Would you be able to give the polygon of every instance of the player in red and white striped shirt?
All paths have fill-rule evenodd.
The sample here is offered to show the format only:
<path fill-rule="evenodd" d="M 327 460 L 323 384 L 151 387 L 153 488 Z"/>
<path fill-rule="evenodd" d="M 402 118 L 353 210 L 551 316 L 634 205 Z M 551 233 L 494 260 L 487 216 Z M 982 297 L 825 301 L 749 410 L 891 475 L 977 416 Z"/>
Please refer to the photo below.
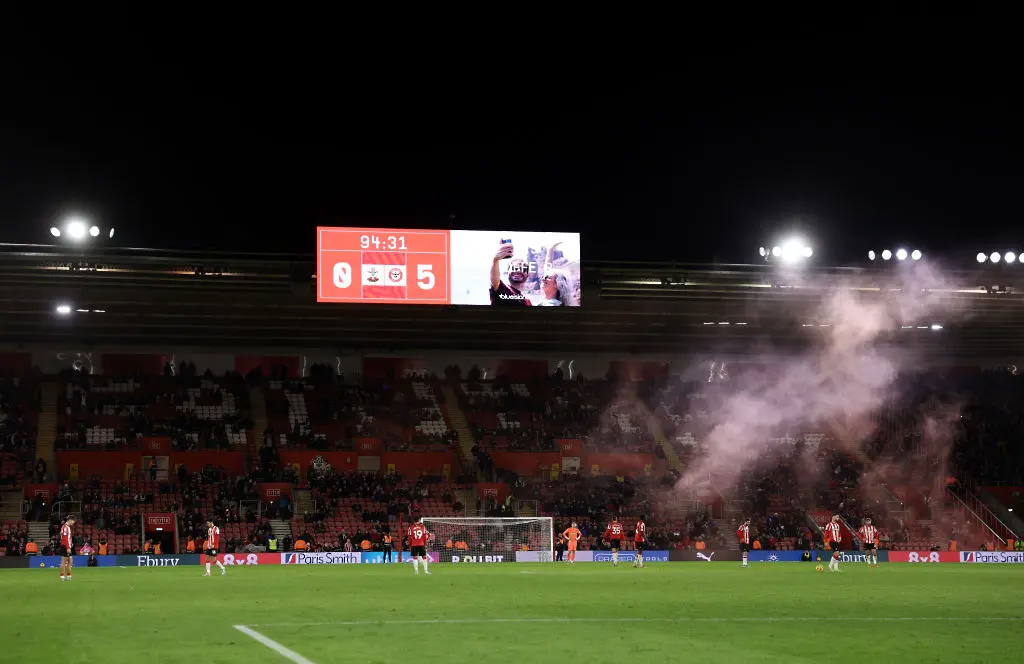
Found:
<path fill-rule="evenodd" d="M 415 523 L 409 528 L 407 537 L 410 554 L 413 564 L 414 574 L 419 574 L 419 565 L 422 564 L 424 569 L 425 574 L 430 574 L 429 569 L 429 555 L 426 548 L 428 543 L 434 536 L 424 527 L 421 521 L 420 523 Z"/>
<path fill-rule="evenodd" d="M 634 544 L 635 554 L 633 567 L 644 568 L 643 557 L 643 552 L 646 541 L 646 515 L 642 515 L 636 525 L 634 533 Z"/>
<path fill-rule="evenodd" d="M 625 535 L 623 527 L 617 519 L 613 519 L 608 525 L 602 539 L 609 544 L 612 552 L 612 562 L 613 566 L 617 566 L 619 550 L 622 548 L 623 539 Z"/>
<path fill-rule="evenodd" d="M 824 526 L 824 540 L 826 545 L 832 552 L 832 557 L 828 566 L 831 571 L 839 571 L 839 562 L 842 539 L 842 534 L 840 522 L 840 516 L 837 514 L 832 516 L 832 520 Z"/>
<path fill-rule="evenodd" d="M 745 519 L 740 525 L 736 532 L 739 546 L 742 556 L 742 567 L 748 567 L 748 554 L 750 550 L 751 541 L 750 536 L 750 519 Z"/>
<path fill-rule="evenodd" d="M 72 578 L 72 572 L 73 540 L 72 528 L 75 523 L 75 518 L 70 515 L 60 529 L 60 546 L 61 550 L 60 581 L 70 581 Z"/>
<path fill-rule="evenodd" d="M 206 571 L 203 576 L 211 576 L 211 566 L 214 562 L 219 567 L 222 575 L 226 573 L 225 567 L 217 558 L 217 554 L 220 549 L 220 542 L 221 534 L 220 530 L 211 519 L 207 521 L 208 530 L 206 544 L 206 556 L 205 563 Z"/>
<path fill-rule="evenodd" d="M 865 551 L 867 563 L 871 566 L 878 567 L 877 558 L 877 549 L 879 534 L 878 529 L 873 526 L 871 518 L 865 518 L 862 527 L 858 530 L 858 534 L 861 540 L 863 549 Z"/>

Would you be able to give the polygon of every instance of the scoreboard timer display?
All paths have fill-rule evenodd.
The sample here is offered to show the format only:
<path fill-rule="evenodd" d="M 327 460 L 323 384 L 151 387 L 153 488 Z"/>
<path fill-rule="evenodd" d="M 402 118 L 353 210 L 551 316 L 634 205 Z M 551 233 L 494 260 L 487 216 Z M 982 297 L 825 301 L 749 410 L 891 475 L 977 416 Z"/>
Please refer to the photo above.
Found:
<path fill-rule="evenodd" d="M 346 302 L 350 303 L 527 306 L 580 306 L 580 235 L 573 233 L 556 233 L 320 227 L 317 231 L 317 302 Z"/>
<path fill-rule="evenodd" d="M 449 275 L 450 231 L 349 228 L 318 228 L 317 301 L 324 302 L 369 302 L 391 304 L 450 304 Z"/>

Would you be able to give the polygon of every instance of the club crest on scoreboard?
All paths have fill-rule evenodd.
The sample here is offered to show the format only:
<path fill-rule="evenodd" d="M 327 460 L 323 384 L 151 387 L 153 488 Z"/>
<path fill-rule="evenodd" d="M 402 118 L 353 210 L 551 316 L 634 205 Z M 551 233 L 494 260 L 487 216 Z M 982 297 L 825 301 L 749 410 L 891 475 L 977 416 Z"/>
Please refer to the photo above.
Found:
<path fill-rule="evenodd" d="M 406 286 L 407 282 L 406 267 L 399 265 L 368 265 L 364 264 L 362 267 L 362 285 L 367 286 Z"/>

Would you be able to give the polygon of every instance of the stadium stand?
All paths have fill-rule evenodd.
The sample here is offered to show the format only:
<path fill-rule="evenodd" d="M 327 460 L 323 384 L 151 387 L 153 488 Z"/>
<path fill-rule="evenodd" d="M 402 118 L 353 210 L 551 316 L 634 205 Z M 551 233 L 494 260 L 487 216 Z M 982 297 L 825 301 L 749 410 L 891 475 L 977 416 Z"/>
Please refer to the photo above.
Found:
<path fill-rule="evenodd" d="M 58 515 L 81 512 L 81 540 L 119 554 L 144 550 L 141 515 L 152 512 L 177 514 L 178 550 L 198 547 L 207 515 L 221 521 L 231 551 L 262 551 L 273 533 L 282 550 L 301 538 L 309 550 L 375 549 L 396 522 L 428 516 L 540 514 L 554 516 L 557 530 L 576 519 L 585 535 L 583 546 L 597 548 L 605 523 L 615 515 L 625 523 L 647 513 L 655 545 L 680 548 L 731 543 L 735 523 L 744 516 L 754 517 L 756 547 L 799 550 L 821 544 L 820 526 L 833 511 L 842 515 L 851 541 L 861 519 L 869 515 L 882 527 L 885 547 L 908 550 L 1006 547 L 1012 530 L 982 502 L 983 498 L 1020 506 L 1024 459 L 1014 441 L 1024 430 L 1019 410 L 1022 381 L 1010 372 L 972 369 L 907 377 L 905 390 L 876 416 L 874 438 L 852 448 L 834 426 L 782 431 L 757 444 L 762 452 L 730 483 L 712 474 L 680 487 L 679 479 L 705 455 L 723 403 L 742 382 L 742 367 L 712 372 L 706 381 L 610 374 L 606 379 L 489 375 L 474 366 L 465 373 L 453 365 L 442 379 L 420 369 L 344 379 L 326 365 L 313 365 L 305 377 L 286 377 L 285 372 L 201 375 L 186 363 L 175 373 L 102 376 L 71 370 L 46 380 L 56 383 L 57 454 L 135 455 L 118 478 L 66 463 L 50 470 L 36 455 L 35 437 L 40 405 L 40 376 L 5 377 L 0 384 L 0 428 L 3 451 L 0 480 L 6 496 L 0 532 L 7 555 L 22 553 L 29 536 L 50 551 Z M 937 404 L 956 403 L 957 418 L 944 448 L 927 431 Z M 235 453 L 236 465 L 204 462 L 203 454 Z M 169 467 L 146 461 L 159 457 L 189 460 Z"/>

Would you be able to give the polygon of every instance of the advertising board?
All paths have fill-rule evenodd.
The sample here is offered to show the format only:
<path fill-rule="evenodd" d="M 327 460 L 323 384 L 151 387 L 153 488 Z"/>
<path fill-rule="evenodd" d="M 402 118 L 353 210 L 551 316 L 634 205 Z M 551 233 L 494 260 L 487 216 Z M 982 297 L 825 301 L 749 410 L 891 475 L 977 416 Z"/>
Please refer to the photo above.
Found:
<path fill-rule="evenodd" d="M 544 551 L 518 551 L 515 555 L 515 562 L 525 563 L 546 562 L 552 562 L 552 553 Z M 612 562 L 612 556 L 611 551 L 578 551 L 576 555 L 576 562 Z M 669 562 L 671 558 L 668 550 L 644 551 L 644 562 Z M 635 558 L 635 553 L 631 551 L 620 551 L 618 561 L 632 563 Z"/>
<path fill-rule="evenodd" d="M 753 562 L 811 562 L 803 560 L 803 551 L 754 550 L 748 553 L 748 561 Z M 840 552 L 840 563 L 867 563 L 865 551 L 847 550 Z M 817 561 L 818 557 L 825 563 L 831 556 L 831 551 L 811 550 L 811 561 Z M 889 562 L 888 551 L 878 551 L 878 563 Z M 737 558 L 740 556 L 737 551 Z"/>
<path fill-rule="evenodd" d="M 748 554 L 748 562 L 802 562 L 802 557 L 803 551 L 752 550 Z M 826 552 L 820 552 L 821 557 L 827 555 Z"/>
<path fill-rule="evenodd" d="M 31 567 L 30 560 L 22 556 L 0 556 L 0 569 L 24 569 L 28 566 Z"/>
<path fill-rule="evenodd" d="M 225 553 L 217 555 L 217 559 L 226 566 L 250 565 L 281 565 L 282 553 Z"/>
<path fill-rule="evenodd" d="M 669 562 L 670 558 L 669 551 L 665 550 L 658 550 L 654 551 L 644 551 L 643 556 L 643 562 Z M 592 558 L 593 562 L 613 562 L 612 553 L 609 551 L 595 551 Z M 630 563 L 634 562 L 636 555 L 633 551 L 620 551 L 618 555 L 618 561 L 623 562 Z"/>
<path fill-rule="evenodd" d="M 699 550 L 688 549 L 684 550 L 670 550 L 669 555 L 670 561 L 688 562 L 737 562 L 741 561 L 741 555 L 739 551 L 734 549 L 711 549 Z"/>
<path fill-rule="evenodd" d="M 553 559 L 553 554 L 545 551 L 517 551 L 515 554 L 515 561 L 521 563 L 551 562 Z M 594 551 L 578 551 L 576 555 L 576 562 L 593 562 L 594 558 Z"/>
<path fill-rule="evenodd" d="M 284 565 L 288 564 L 307 565 L 326 565 L 361 564 L 361 552 L 286 552 L 280 554 L 280 564 Z"/>
<path fill-rule="evenodd" d="M 385 564 L 384 553 L 370 550 L 370 552 L 361 552 L 361 563 L 366 564 Z M 437 552 L 432 551 L 427 553 L 429 562 L 434 563 L 439 562 L 439 556 Z M 411 559 L 407 551 L 402 553 L 402 563 L 411 563 Z M 392 563 L 399 563 L 399 553 L 396 551 L 392 551 Z"/>
<path fill-rule="evenodd" d="M 911 563 L 956 563 L 960 562 L 960 554 L 957 552 L 941 551 L 888 551 L 888 562 Z"/>
<path fill-rule="evenodd" d="M 580 306 L 581 260 L 579 233 L 351 228 L 321 227 L 317 229 L 317 301 L 322 302 L 357 302 L 361 303 L 508 306 Z"/>
<path fill-rule="evenodd" d="M 21 561 L 20 567 L 39 568 L 59 568 L 62 560 L 60 556 L 30 556 L 17 559 Z M 98 567 L 110 567 L 116 565 L 116 556 L 96 556 L 97 564 Z M 88 556 L 76 555 L 72 557 L 73 568 L 87 567 Z"/>
<path fill-rule="evenodd" d="M 960 554 L 960 562 L 964 563 L 979 564 L 1020 564 L 1024 563 L 1024 551 L 962 551 Z"/>
<path fill-rule="evenodd" d="M 194 565 L 200 565 L 202 556 L 198 554 L 188 554 L 176 555 L 170 554 L 158 555 L 139 554 L 135 555 L 120 555 L 116 556 L 116 565 L 126 567 L 172 567 Z"/>
<path fill-rule="evenodd" d="M 471 554 L 467 555 L 451 555 L 451 562 L 461 564 L 467 563 L 470 564 L 489 564 L 517 562 L 513 555 L 495 554 L 478 555 Z"/>

